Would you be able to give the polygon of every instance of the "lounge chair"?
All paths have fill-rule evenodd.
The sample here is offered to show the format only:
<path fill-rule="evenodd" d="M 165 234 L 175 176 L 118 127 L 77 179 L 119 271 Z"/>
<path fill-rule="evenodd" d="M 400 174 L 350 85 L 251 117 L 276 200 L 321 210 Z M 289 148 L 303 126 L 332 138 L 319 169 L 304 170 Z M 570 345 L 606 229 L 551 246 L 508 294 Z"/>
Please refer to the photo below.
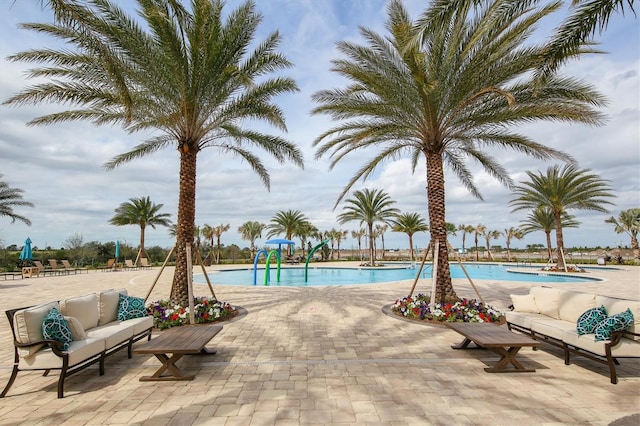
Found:
<path fill-rule="evenodd" d="M 129 269 L 136 270 L 139 268 L 135 265 L 134 265 L 132 260 L 131 259 L 127 259 L 126 261 L 125 259 L 124 269 Z"/>
<path fill-rule="evenodd" d="M 106 266 L 98 268 L 104 272 L 107 271 L 114 271 L 118 269 L 121 269 L 121 265 L 117 264 L 116 265 L 116 260 L 117 259 L 113 258 L 112 259 L 108 259 Z"/>
<path fill-rule="evenodd" d="M 144 258 L 140 258 L 140 264 L 142 269 L 152 269 L 153 265 L 151 265 L 148 261 L 148 259 L 143 257 Z"/>
<path fill-rule="evenodd" d="M 50 265 L 52 270 L 56 271 L 60 274 L 67 274 L 67 275 L 73 272 L 75 273 L 75 271 L 72 267 L 71 270 L 67 269 L 63 266 L 58 264 L 56 259 L 49 259 L 48 261 Z"/>
<path fill-rule="evenodd" d="M 45 267 L 41 262 L 37 260 L 33 260 L 33 264 L 39 269 L 39 273 L 41 273 L 44 277 L 48 273 L 52 275 L 57 275 L 58 273 L 59 272 L 54 270 L 49 267 Z"/>
<path fill-rule="evenodd" d="M 64 268 L 68 270 L 73 270 L 75 274 L 76 273 L 84 271 L 88 273 L 88 268 L 72 267 L 68 260 L 64 259 L 65 260 L 61 260 L 62 265 L 63 263 Z"/>

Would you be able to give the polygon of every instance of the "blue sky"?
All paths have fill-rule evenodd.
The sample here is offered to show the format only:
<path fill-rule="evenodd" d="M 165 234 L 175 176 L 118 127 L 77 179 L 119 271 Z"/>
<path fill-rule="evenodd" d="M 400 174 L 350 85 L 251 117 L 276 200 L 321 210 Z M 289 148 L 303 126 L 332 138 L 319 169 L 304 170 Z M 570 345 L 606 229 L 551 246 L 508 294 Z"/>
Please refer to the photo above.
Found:
<path fill-rule="evenodd" d="M 333 211 L 337 196 L 364 159 L 353 156 L 329 171 L 328 159 L 315 160 L 312 141 L 332 124 L 327 117 L 310 115 L 312 94 L 318 90 L 344 86 L 344 82 L 330 71 L 330 60 L 340 57 L 334 44 L 342 39 L 363 43 L 357 28 L 363 25 L 384 34 L 386 0 L 259 0 L 256 7 L 264 16 L 257 40 L 277 29 L 283 37 L 280 49 L 295 66 L 285 73 L 296 80 L 301 91 L 276 100 L 285 112 L 289 139 L 297 143 L 305 156 L 305 170 L 266 159 L 272 181 L 269 193 L 247 165 L 237 159 L 206 150 L 199 154 L 196 225 L 230 224 L 230 231 L 222 235 L 222 243 L 249 246 L 237 233 L 238 226 L 251 219 L 266 223 L 280 210 L 301 210 L 318 229 L 357 229 L 356 223 L 339 226 L 334 218 L 342 211 L 342 203 Z M 117 128 L 96 126 L 82 122 L 27 128 L 26 121 L 61 107 L 54 105 L 11 107 L 1 105 L 0 110 L 0 172 L 9 186 L 23 188 L 25 198 L 37 207 L 15 209 L 31 219 L 32 227 L 0 217 L 0 245 L 21 244 L 28 235 L 36 246 L 60 247 L 72 236 L 81 235 L 85 241 L 122 241 L 137 246 L 140 231 L 136 226 L 116 227 L 108 223 L 118 205 L 130 198 L 149 196 L 176 220 L 178 181 L 178 156 L 172 148 L 108 172 L 102 169 L 102 164 L 142 141 L 145 135 L 129 135 Z M 640 207 L 640 26 L 634 14 L 613 16 L 605 33 L 595 36 L 607 54 L 587 56 L 564 67 L 561 73 L 585 79 L 608 97 L 607 124 L 598 128 L 540 122 L 517 130 L 574 156 L 581 168 L 588 168 L 611 182 L 616 195 L 609 214 L 578 211 L 571 212 L 582 222 L 580 229 L 565 230 L 566 246 L 614 246 L 630 244 L 628 236 L 616 234 L 605 219 L 627 208 Z M 448 173 L 446 177 L 447 221 L 457 224 L 484 224 L 490 229 L 505 230 L 526 217 L 526 212 L 511 213 L 508 203 L 511 198 L 509 190 L 477 168 L 474 177 L 485 201 L 475 199 Z M 52 45 L 52 40 L 17 28 L 17 23 L 49 20 L 49 12 L 40 8 L 39 2 L 19 0 L 0 3 L 0 98 L 4 100 L 31 83 L 24 78 L 25 65 L 7 62 L 6 56 L 25 49 Z M 423 166 L 412 175 L 406 158 L 384 164 L 368 181 L 358 183 L 353 189 L 380 188 L 388 192 L 402 212 L 420 212 L 426 219 L 425 171 Z M 525 170 L 544 170 L 550 165 L 512 152 L 496 153 L 515 182 L 526 179 Z M 168 247 L 174 244 L 165 228 L 147 231 L 146 245 Z M 385 248 L 408 248 L 408 241 L 405 234 L 385 233 Z M 404 5 L 416 19 L 427 3 L 423 0 L 405 0 Z M 516 247 L 545 242 L 543 233 L 535 233 L 511 244 Z M 561 11 L 540 29 L 538 37 L 547 37 L 557 21 L 567 16 Z M 428 241 L 428 234 L 417 235 L 414 243 L 424 248 Z M 348 237 L 342 248 L 356 247 L 357 242 Z M 460 246 L 461 236 L 451 238 L 452 245 Z M 231 0 L 226 7 L 234 7 L 240 2 Z M 492 243 L 505 245 L 502 238 Z"/>

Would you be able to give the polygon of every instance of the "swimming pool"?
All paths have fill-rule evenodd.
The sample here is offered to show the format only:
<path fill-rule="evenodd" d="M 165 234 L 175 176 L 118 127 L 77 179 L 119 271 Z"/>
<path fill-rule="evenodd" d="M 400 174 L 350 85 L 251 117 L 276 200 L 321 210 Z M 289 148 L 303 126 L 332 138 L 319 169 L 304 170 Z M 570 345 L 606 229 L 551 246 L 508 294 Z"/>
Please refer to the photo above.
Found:
<path fill-rule="evenodd" d="M 277 270 L 273 266 L 270 271 L 269 286 L 330 286 L 378 283 L 415 279 L 418 268 L 405 267 L 365 268 L 331 268 L 317 267 L 309 268 L 308 275 L 308 283 L 304 280 L 305 272 L 303 267 L 281 268 L 280 282 L 277 282 Z M 584 276 L 573 276 L 546 274 L 540 270 L 540 274 L 510 272 L 506 270 L 514 265 L 507 266 L 488 264 L 465 264 L 464 266 L 472 279 L 483 279 L 487 280 L 560 283 L 572 283 L 598 280 L 597 278 Z M 253 285 L 253 268 L 222 271 L 210 271 L 208 275 L 211 283 L 244 286 Z M 466 278 L 462 269 L 456 264 L 450 264 L 452 278 Z M 257 269 L 257 285 L 264 286 L 265 269 Z M 420 278 L 431 279 L 432 269 L 430 264 L 423 269 Z M 202 273 L 194 276 L 194 283 L 207 283 Z"/>

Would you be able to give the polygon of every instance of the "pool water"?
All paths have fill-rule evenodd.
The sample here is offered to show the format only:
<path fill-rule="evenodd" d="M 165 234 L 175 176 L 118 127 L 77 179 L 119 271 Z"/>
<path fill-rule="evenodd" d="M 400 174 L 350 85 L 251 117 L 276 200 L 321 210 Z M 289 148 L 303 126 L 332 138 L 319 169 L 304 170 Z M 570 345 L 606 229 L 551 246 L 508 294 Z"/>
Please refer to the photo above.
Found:
<path fill-rule="evenodd" d="M 330 286 L 381 283 L 405 280 L 415 279 L 418 268 L 405 267 L 365 268 L 336 268 L 310 267 L 308 271 L 308 282 L 304 282 L 305 272 L 304 267 L 282 268 L 280 274 L 280 282 L 277 282 L 277 269 L 273 266 L 270 270 L 269 286 Z M 494 280 L 505 281 L 571 283 L 598 280 L 594 278 L 585 276 L 571 276 L 546 274 L 541 271 L 537 273 L 520 273 L 507 271 L 511 266 L 484 264 L 464 264 L 465 269 L 472 279 Z M 217 284 L 237 285 L 242 286 L 253 285 L 253 268 L 222 271 L 210 271 L 208 275 L 211 282 Z M 458 264 L 450 264 L 452 278 L 466 278 L 462 269 Z M 265 270 L 258 268 L 256 285 L 265 286 Z M 423 269 L 420 279 L 430 279 L 432 275 L 432 268 L 430 264 Z M 206 283 L 203 273 L 194 276 L 194 283 Z"/>

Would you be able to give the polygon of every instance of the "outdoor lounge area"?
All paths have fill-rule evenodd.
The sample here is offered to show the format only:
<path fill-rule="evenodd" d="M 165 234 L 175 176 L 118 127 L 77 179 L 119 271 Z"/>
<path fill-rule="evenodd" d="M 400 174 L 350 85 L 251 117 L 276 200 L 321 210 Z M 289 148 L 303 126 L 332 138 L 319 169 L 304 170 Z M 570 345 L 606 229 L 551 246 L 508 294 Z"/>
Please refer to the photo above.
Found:
<path fill-rule="evenodd" d="M 247 314 L 225 324 L 207 347 L 218 352 L 213 355 L 185 355 L 176 364 L 195 379 L 188 381 L 146 382 L 139 379 L 152 375 L 163 365 L 154 355 L 134 352 L 147 341 L 135 342 L 132 360 L 123 350 L 105 360 L 107 374 L 100 376 L 97 364 L 66 379 L 64 399 L 57 399 L 55 374 L 43 378 L 41 372 L 22 371 L 7 396 L 0 401 L 0 424 L 34 424 L 54 421 L 59 424 L 201 424 L 226 425 L 371 424 L 382 425 L 405 424 L 500 424 L 500 418 L 523 425 L 546 424 L 637 425 L 640 418 L 640 360 L 624 358 L 617 367 L 618 385 L 611 385 L 607 366 L 575 355 L 567 366 L 561 349 L 542 342 L 538 351 L 526 346 L 518 352 L 517 361 L 534 372 L 522 374 L 488 374 L 483 368 L 494 366 L 500 357 L 489 350 L 454 350 L 462 336 L 448 327 L 419 324 L 385 315 L 380 308 L 408 292 L 413 282 L 327 287 L 213 286 L 219 299 L 246 309 Z M 158 271 L 140 269 L 108 274 L 93 271 L 81 274 L 43 276 L 35 280 L 10 280 L 0 285 L 0 311 L 123 286 L 129 295 L 145 297 Z M 562 288 L 640 300 L 640 268 L 607 272 L 604 282 L 564 283 Z M 477 280 L 475 284 L 486 301 L 504 310 L 511 302 L 508 294 L 528 294 L 532 283 Z M 11 332 L 5 323 L 0 329 L 0 387 L 9 379 L 14 358 Z M 168 297 L 173 270 L 168 268 L 154 288 L 149 301 Z M 459 296 L 474 296 L 473 290 L 464 279 L 453 281 Z M 196 285 L 196 295 L 208 295 L 207 285 Z M 417 291 L 425 291 L 430 282 L 420 280 Z"/>

